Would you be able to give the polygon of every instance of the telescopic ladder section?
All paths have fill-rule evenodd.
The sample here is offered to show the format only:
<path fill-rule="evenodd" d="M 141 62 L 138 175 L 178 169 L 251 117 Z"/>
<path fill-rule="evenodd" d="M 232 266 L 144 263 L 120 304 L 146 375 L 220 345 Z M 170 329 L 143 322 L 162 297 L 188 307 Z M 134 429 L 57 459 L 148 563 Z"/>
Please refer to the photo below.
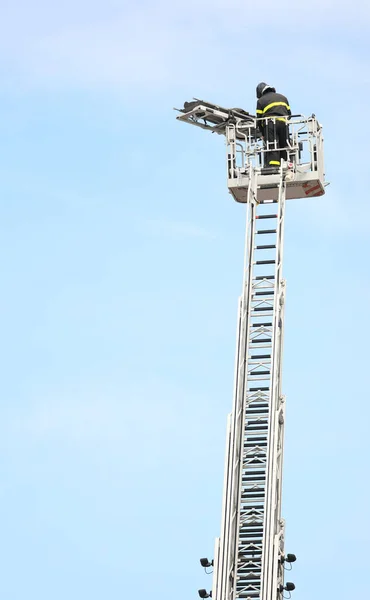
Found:
<path fill-rule="evenodd" d="M 283 443 L 285 411 L 285 402 L 281 389 L 285 288 L 282 276 L 285 200 L 323 195 L 327 184 L 325 177 L 322 127 L 314 115 L 307 117 L 297 115 L 289 119 L 286 146 L 277 150 L 285 152 L 287 160 L 282 160 L 280 168 L 273 172 L 265 168 L 266 143 L 260 135 L 261 120 L 240 109 L 224 107 L 196 99 L 178 110 L 177 119 L 225 136 L 227 153 L 227 186 L 235 200 L 248 206 L 243 289 L 239 304 L 233 409 L 228 419 L 221 533 L 215 544 L 213 584 L 212 592 L 200 589 L 199 597 L 215 600 L 281 600 L 284 591 L 292 591 L 295 586 L 288 581 L 284 586 L 284 562 L 294 562 L 296 556 L 284 554 L 284 522 L 281 516 Z M 208 559 L 201 559 L 202 566 L 210 566 Z"/>
<path fill-rule="evenodd" d="M 282 275 L 286 183 L 281 172 L 277 200 L 257 202 L 258 190 L 256 174 L 252 174 L 248 191 L 246 244 L 243 289 L 239 306 L 233 410 L 228 420 L 228 425 L 221 537 L 216 540 L 212 600 L 274 600 L 280 598 L 283 590 L 284 522 L 281 518 L 281 502 L 284 412 L 284 400 L 281 389 L 285 285 Z"/>

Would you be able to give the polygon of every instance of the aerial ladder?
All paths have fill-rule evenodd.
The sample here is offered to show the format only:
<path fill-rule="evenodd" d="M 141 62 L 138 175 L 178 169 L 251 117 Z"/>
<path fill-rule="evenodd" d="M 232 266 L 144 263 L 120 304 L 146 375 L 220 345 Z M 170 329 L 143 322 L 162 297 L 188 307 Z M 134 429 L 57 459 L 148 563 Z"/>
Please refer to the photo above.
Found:
<path fill-rule="evenodd" d="M 247 214 L 244 268 L 242 292 L 239 301 L 234 381 L 233 409 L 227 420 L 227 432 L 221 530 L 220 537 L 216 539 L 213 561 L 201 559 L 202 567 L 213 567 L 213 590 L 199 589 L 199 597 L 217 600 L 278 600 L 289 597 L 295 586 L 292 582 L 284 582 L 285 565 L 296 560 L 295 554 L 285 554 L 285 522 L 281 515 L 285 406 L 285 398 L 282 392 L 282 372 L 285 290 L 283 274 L 284 221 L 286 200 L 324 195 L 326 186 L 324 170 L 322 128 L 315 115 L 308 117 L 295 115 L 289 119 L 289 137 L 286 148 L 287 158 L 275 171 L 264 167 L 264 159 L 267 149 L 260 133 L 260 120 L 241 109 L 228 109 L 195 98 L 178 111 L 177 119 L 225 136 L 227 153 L 227 183 L 229 191 L 237 202 L 246 204 Z"/>

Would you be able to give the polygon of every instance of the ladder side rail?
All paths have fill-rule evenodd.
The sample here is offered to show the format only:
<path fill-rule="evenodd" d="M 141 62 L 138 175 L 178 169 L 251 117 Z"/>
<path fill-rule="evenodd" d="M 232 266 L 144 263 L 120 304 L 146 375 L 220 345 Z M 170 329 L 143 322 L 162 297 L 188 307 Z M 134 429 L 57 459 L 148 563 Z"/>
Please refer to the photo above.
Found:
<path fill-rule="evenodd" d="M 285 523 L 282 517 L 282 498 L 284 446 L 285 416 L 286 403 L 282 391 L 283 356 L 284 346 L 285 312 L 286 290 L 286 281 L 281 278 L 281 291 L 279 301 L 279 338 L 278 342 L 277 387 L 276 391 L 279 404 L 277 441 L 277 493 L 275 523 L 275 552 L 273 566 L 273 590 L 276 589 L 277 598 L 281 599 L 280 586 L 284 586 L 284 569 L 283 564 L 280 559 L 285 553 L 284 549 L 285 539 Z M 285 199 L 284 202 L 284 209 L 280 226 L 280 235 L 281 239 L 280 248 L 280 253 L 281 271 L 283 266 L 284 250 L 284 239 L 285 229 L 284 225 L 285 207 Z"/>
<path fill-rule="evenodd" d="M 249 200 L 248 204 L 249 218 L 247 226 L 244 269 L 243 288 L 243 318 L 244 342 L 242 351 L 243 369 L 243 375 L 239 382 L 240 412 L 238 415 L 238 429 L 236 442 L 238 449 L 238 479 L 234 490 L 233 517 L 235 521 L 233 530 L 235 534 L 230 546 L 230 568 L 233 572 L 233 581 L 225 600 L 235 600 L 237 596 L 236 584 L 237 582 L 237 570 L 238 550 L 240 542 L 239 531 L 240 527 L 241 497 L 243 485 L 242 482 L 244 455 L 245 425 L 245 417 L 246 387 L 248 376 L 247 362 L 248 358 L 250 335 L 249 336 L 250 313 L 252 300 L 253 286 L 253 267 L 255 239 L 256 219 L 255 220 L 256 212 L 257 181 L 253 171 L 249 186 Z"/>
<path fill-rule="evenodd" d="M 282 362 L 283 340 L 283 325 L 285 290 L 285 283 L 282 278 L 283 257 L 284 249 L 284 227 L 285 205 L 285 186 L 284 186 L 282 199 L 281 214 L 279 219 L 278 232 L 280 241 L 279 246 L 279 278 L 278 310 L 277 314 L 278 324 L 276 344 L 275 384 L 276 386 L 275 398 L 276 404 L 275 423 L 274 454 L 273 464 L 274 468 L 272 483 L 273 498 L 271 500 L 271 536 L 274 536 L 274 545 L 272 558 L 271 571 L 271 584 L 272 588 L 270 592 L 272 599 L 277 592 L 278 586 L 277 581 L 277 577 L 279 566 L 279 544 L 281 540 L 281 527 L 280 523 L 281 519 L 282 466 L 283 448 L 284 417 L 281 413 L 282 399 Z"/>
<path fill-rule="evenodd" d="M 220 576 L 222 572 L 221 563 L 222 559 L 221 554 L 221 538 L 219 537 L 215 539 L 214 549 L 213 570 L 212 594 L 212 598 L 220 598 Z M 229 438 L 227 434 L 227 441 Z"/>
<path fill-rule="evenodd" d="M 279 347 L 278 343 L 279 323 L 279 307 L 282 276 L 282 261 L 283 255 L 282 251 L 284 223 L 285 194 L 286 190 L 285 183 L 281 175 L 279 187 L 277 232 L 276 245 L 275 282 L 275 294 L 273 312 L 272 351 L 272 358 L 270 382 L 271 394 L 270 399 L 270 417 L 267 450 L 267 465 L 265 497 L 264 542 L 262 565 L 262 589 L 261 600 L 272 600 L 272 579 L 274 536 L 274 520 L 276 496 L 276 460 L 277 448 L 276 431 L 277 409 L 279 398 L 277 398 L 277 385 L 279 377 L 278 367 L 279 363 Z"/>
<path fill-rule="evenodd" d="M 286 285 L 285 280 L 282 280 L 282 288 L 280 297 L 279 324 L 280 322 L 278 346 L 279 345 L 277 370 L 278 368 L 277 388 L 276 393 L 279 400 L 278 411 L 278 416 L 276 426 L 277 447 L 276 464 L 277 468 L 276 477 L 276 504 L 274 522 L 275 520 L 275 535 L 273 565 L 272 588 L 272 594 L 276 589 L 276 596 L 278 600 L 282 600 L 282 594 L 279 587 L 284 585 L 284 568 L 281 559 L 285 553 L 284 549 L 285 537 L 285 524 L 281 514 L 282 504 L 282 496 L 284 445 L 285 415 L 285 397 L 282 393 L 282 369 L 283 363 L 284 329 L 285 303 Z"/>
<path fill-rule="evenodd" d="M 276 276 L 277 284 L 277 290 L 274 331 L 273 351 L 272 388 L 271 406 L 272 428 L 273 437 L 271 439 L 271 461 L 269 465 L 271 474 L 271 478 L 269 482 L 268 491 L 270 495 L 268 502 L 267 500 L 269 512 L 266 533 L 266 540 L 269 547 L 269 559 L 266 565 L 267 597 L 272 598 L 275 596 L 273 588 L 277 566 L 275 553 L 276 549 L 275 539 L 277 526 L 276 519 L 276 510 L 279 499 L 277 496 L 278 465 L 278 434 L 279 422 L 278 413 L 280 404 L 281 372 L 280 367 L 281 363 L 280 356 L 280 315 L 282 287 L 282 274 L 284 230 L 285 188 L 285 183 L 281 180 L 280 187 L 278 233 Z"/>
<path fill-rule="evenodd" d="M 254 561 L 252 553 L 247 562 L 238 560 L 236 566 L 236 575 L 234 593 L 234 598 L 246 598 L 245 594 L 252 594 L 251 598 L 260 600 L 261 582 L 261 556 Z M 262 553 L 263 543 L 263 528 L 265 508 L 262 501 L 257 514 L 250 511 L 250 522 L 248 516 L 248 508 L 244 505 L 240 506 L 239 515 L 239 533 L 238 548 L 248 547 L 248 536 L 243 540 L 248 530 L 248 521 L 251 528 L 252 537 L 256 537 L 254 543 L 261 549 L 257 551 Z M 267 391 L 249 393 L 247 388 L 245 395 L 244 428 L 243 428 L 244 442 L 255 443 L 256 450 L 261 442 L 253 439 L 255 428 L 249 428 L 246 415 L 258 397 L 270 407 L 271 385 Z M 253 371 L 263 366 L 270 370 L 270 357 L 261 357 L 256 360 L 249 357 L 249 352 L 253 352 L 253 342 L 256 338 L 252 331 L 258 333 L 258 328 L 252 328 L 249 333 L 251 346 L 248 350 L 247 367 L 247 384 L 254 384 L 265 379 L 264 373 L 260 378 L 255 378 Z M 261 491 L 266 472 L 266 451 L 264 460 L 260 462 L 260 470 L 264 472 L 262 482 L 258 475 L 255 481 L 253 471 L 248 466 L 248 453 L 244 456 L 242 477 L 247 475 L 242 494 L 248 496 L 248 480 L 255 490 Z M 258 282 L 260 278 L 254 270 L 255 266 L 262 263 L 254 262 L 253 257 L 251 262 L 253 266 L 250 315 L 252 322 L 257 318 L 256 307 L 261 307 L 261 303 L 270 304 L 270 312 L 273 308 L 273 301 L 262 300 L 259 302 L 255 292 L 266 287 L 260 287 Z M 259 417 L 261 428 L 259 433 L 265 440 L 261 440 L 262 448 L 267 441 L 267 432 Z M 257 231 L 254 230 L 254 250 L 265 250 L 271 247 L 267 246 L 258 248 Z M 272 339 L 272 326 L 268 328 L 270 332 L 264 331 L 266 326 L 262 326 L 263 333 Z M 249 579 L 245 568 L 256 570 Z M 269 407 L 264 422 L 268 426 L 269 421 Z M 249 495 L 249 501 L 253 500 L 253 488 L 251 488 L 252 495 Z M 272 284 L 268 288 L 274 290 L 276 284 Z M 261 528 L 261 533 L 257 532 L 255 528 Z M 254 199 L 256 200 L 257 190 L 256 186 Z M 260 215 L 256 215 L 255 219 L 263 217 Z M 270 276 L 265 280 L 270 282 Z M 254 325 L 259 324 L 257 319 Z M 272 343 L 268 342 L 269 347 Z"/>
<path fill-rule="evenodd" d="M 236 533 L 237 522 L 235 518 L 235 497 L 237 493 L 237 483 L 239 479 L 239 470 L 241 466 L 239 455 L 238 444 L 240 424 L 240 417 L 243 405 L 243 396 L 240 392 L 240 380 L 244 377 L 245 361 L 246 329 L 245 324 L 245 274 L 243 280 L 243 292 L 239 302 L 239 307 L 236 350 L 235 354 L 234 391 L 233 410 L 230 416 L 230 441 L 227 451 L 227 460 L 225 461 L 226 477 L 225 503 L 222 521 L 221 545 L 222 545 L 220 564 L 221 573 L 218 577 L 220 587 L 217 600 L 225 600 L 228 596 L 232 583 L 231 579 L 234 568 L 234 557 L 232 551 L 233 543 Z M 244 275 L 246 269 L 246 260 L 249 242 L 246 236 L 244 265 Z M 250 210 L 247 210 L 247 232 L 249 229 Z M 224 531 L 224 540 L 222 537 Z"/>
<path fill-rule="evenodd" d="M 232 414 L 229 414 L 227 419 L 226 438 L 225 460 L 223 489 L 222 514 L 220 537 L 216 538 L 215 542 L 214 565 L 212 597 L 216 600 L 221 600 L 222 596 L 222 585 L 224 569 L 224 560 L 225 542 L 227 541 L 229 497 L 230 483 L 230 474 L 231 443 L 231 420 Z"/>
<path fill-rule="evenodd" d="M 235 584 L 236 566 L 238 546 L 239 512 L 241 489 L 241 480 L 243 464 L 244 436 L 244 400 L 247 375 L 247 363 L 249 316 L 251 297 L 252 262 L 253 256 L 253 237 L 255 222 L 254 217 L 255 207 L 253 203 L 249 201 L 247 209 L 247 231 L 244 257 L 244 269 L 242 299 L 242 326 L 241 345 L 239 359 L 239 371 L 237 395 L 238 399 L 235 417 L 234 443 L 233 488 L 232 498 L 230 535 L 228 551 L 228 579 L 225 600 L 234 594 Z M 251 183 L 248 192 L 251 197 Z"/>
<path fill-rule="evenodd" d="M 227 566 L 226 598 L 228 597 L 230 588 L 233 585 L 231 580 L 233 576 L 235 559 L 235 554 L 234 550 L 238 524 L 237 519 L 237 508 L 239 493 L 239 474 L 242 467 L 242 458 L 241 437 L 243 417 L 243 393 L 246 370 L 245 350 L 247 342 L 246 329 L 246 316 L 244 300 L 243 301 L 242 318 L 241 327 L 242 325 L 238 370 L 238 386 L 236 392 L 237 400 L 234 417 L 233 446 L 232 480 L 230 526 L 228 545 Z"/>
<path fill-rule="evenodd" d="M 230 512 L 231 514 L 232 496 L 234 487 L 233 474 L 234 443 L 235 419 L 237 412 L 238 398 L 237 394 L 238 386 L 240 352 L 241 348 L 242 324 L 242 298 L 239 298 L 238 307 L 237 332 L 235 354 L 234 377 L 234 392 L 232 413 L 228 417 L 227 429 L 228 433 L 227 437 L 225 461 L 224 484 L 220 543 L 220 574 L 218 575 L 219 587 L 218 596 L 215 594 L 215 600 L 222 600 L 225 596 L 227 586 L 229 566 L 228 565 L 228 551 L 231 523 Z"/>

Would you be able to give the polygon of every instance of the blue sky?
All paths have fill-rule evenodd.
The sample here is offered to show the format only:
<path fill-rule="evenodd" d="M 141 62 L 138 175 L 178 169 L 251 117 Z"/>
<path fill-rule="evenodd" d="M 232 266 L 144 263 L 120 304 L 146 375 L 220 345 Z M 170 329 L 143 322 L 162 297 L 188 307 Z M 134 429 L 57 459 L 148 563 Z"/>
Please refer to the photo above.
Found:
<path fill-rule="evenodd" d="M 231 408 L 237 298 L 241 289 L 245 212 L 226 192 L 223 139 L 178 123 L 171 108 L 194 96 L 254 111 L 255 85 L 264 79 L 288 96 L 294 112 L 316 113 L 325 129 L 327 177 L 332 182 L 323 198 L 290 202 L 287 208 L 285 267 L 287 298 L 284 382 L 287 404 L 284 495 L 284 513 L 287 523 L 287 549 L 300 557 L 290 578 L 298 586 L 293 599 L 310 600 L 313 594 L 331 598 L 366 597 L 369 541 L 369 406 L 366 375 L 369 367 L 370 305 L 368 153 L 369 43 L 370 8 L 361 0 L 277 5 L 270 0 L 251 8 L 245 0 L 190 0 L 186 3 L 65 0 L 57 6 L 41 0 L 3 5 L 0 41 L 0 137 L 0 236 L 1 316 L 0 489 L 2 510 L 0 551 L 2 596 L 8 600 L 88 600 L 138 598 L 187 600 L 197 597 L 197 588 L 212 586 L 198 564 L 199 556 L 211 556 L 220 523 L 226 416 Z"/>

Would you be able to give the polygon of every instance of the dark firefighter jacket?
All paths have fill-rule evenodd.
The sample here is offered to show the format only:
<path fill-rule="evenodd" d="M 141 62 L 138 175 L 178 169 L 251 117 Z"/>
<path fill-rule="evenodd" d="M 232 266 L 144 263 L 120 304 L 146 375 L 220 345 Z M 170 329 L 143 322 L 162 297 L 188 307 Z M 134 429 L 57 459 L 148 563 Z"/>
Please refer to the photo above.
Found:
<path fill-rule="evenodd" d="M 268 91 L 258 99 L 257 104 L 256 115 L 258 118 L 265 117 L 274 117 L 281 118 L 278 120 L 286 120 L 286 117 L 290 116 L 291 112 L 288 100 L 284 95 L 272 91 Z M 264 128 L 260 126 L 261 130 Z M 263 121 L 260 123 L 264 123 Z"/>

